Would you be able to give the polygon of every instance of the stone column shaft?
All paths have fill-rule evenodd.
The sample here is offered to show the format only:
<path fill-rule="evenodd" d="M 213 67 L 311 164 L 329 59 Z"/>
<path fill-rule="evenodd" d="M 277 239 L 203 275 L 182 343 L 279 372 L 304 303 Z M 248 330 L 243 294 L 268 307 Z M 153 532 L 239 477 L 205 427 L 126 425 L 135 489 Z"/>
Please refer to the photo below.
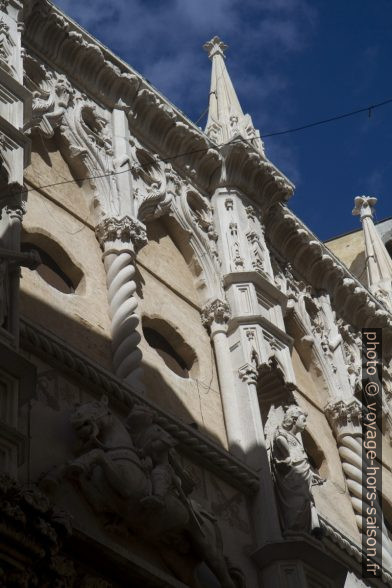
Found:
<path fill-rule="evenodd" d="M 236 398 L 233 373 L 231 364 L 229 348 L 226 333 L 222 330 L 215 330 L 213 325 L 211 330 L 217 364 L 218 374 L 227 435 L 229 448 L 232 453 L 238 456 L 243 456 L 243 449 L 241 445 L 241 429 L 239 420 L 237 400 Z"/>
<path fill-rule="evenodd" d="M 363 485 L 362 467 L 363 469 L 362 449 L 361 405 L 354 399 L 350 404 L 340 400 L 328 404 L 325 410 L 337 439 L 338 449 L 342 464 L 342 468 L 345 476 L 358 528 L 361 534 L 364 526 L 363 522 L 367 515 L 366 510 L 368 503 L 364 499 L 368 491 Z M 372 503 L 382 520 L 382 553 L 384 566 L 392 571 L 392 544 L 385 526 L 381 506 L 377 500 Z"/>
<path fill-rule="evenodd" d="M 226 334 L 227 330 L 227 325 L 230 315 L 230 310 L 227 302 L 217 299 L 203 307 L 202 313 L 202 320 L 203 324 L 209 331 L 214 346 L 222 404 L 226 428 L 226 433 L 230 452 L 239 457 L 243 457 L 239 411 L 236 395 L 233 371 L 231 363 L 230 352 Z"/>
<path fill-rule="evenodd" d="M 140 365 L 142 355 L 138 345 L 141 339 L 140 334 L 136 331 L 140 321 L 136 311 L 138 305 L 136 296 L 135 267 L 135 260 L 137 248 L 146 243 L 146 238 L 144 227 L 140 222 L 126 216 L 120 219 L 116 218 L 106 218 L 96 229 L 96 235 L 104 251 L 103 258 L 107 279 L 109 310 L 111 321 L 112 349 L 113 370 L 118 377 L 136 386 L 141 389 L 140 379 L 142 375 Z"/>
<path fill-rule="evenodd" d="M 239 371 L 239 383 L 238 392 L 243 397 L 241 402 L 242 424 L 244 430 L 243 435 L 246 444 L 245 449 L 247 464 L 257 470 L 260 476 L 260 489 L 252 504 L 252 509 L 257 548 L 267 543 L 281 540 L 282 538 L 272 476 L 269 463 L 257 391 L 257 380 L 258 376 L 257 369 L 252 364 L 246 364 Z"/>

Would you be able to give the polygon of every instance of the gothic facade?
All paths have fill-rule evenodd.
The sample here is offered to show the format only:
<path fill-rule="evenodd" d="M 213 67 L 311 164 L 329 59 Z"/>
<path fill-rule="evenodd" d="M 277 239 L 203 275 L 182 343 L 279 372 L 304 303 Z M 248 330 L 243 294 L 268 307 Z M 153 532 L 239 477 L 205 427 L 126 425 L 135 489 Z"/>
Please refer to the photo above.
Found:
<path fill-rule="evenodd" d="M 372 218 L 375 198 L 356 197 L 355 212 L 361 217 L 366 281 L 339 259 L 339 245 L 322 243 L 288 207 L 295 187 L 267 157 L 264 144 L 249 115 L 243 113 L 225 64 L 225 44 L 216 36 L 204 46 L 212 65 L 209 115 L 204 133 L 143 78 L 46 0 L 0 0 L 0 207 L 0 280 L 0 586 L 105 588 L 127 586 L 215 588 L 392 586 L 392 261 Z M 363 405 L 361 401 L 361 328 L 382 328 L 384 389 L 380 409 L 383 484 L 374 500 L 382 560 L 374 558 L 377 576 L 362 580 L 362 535 L 367 505 L 362 470 Z"/>

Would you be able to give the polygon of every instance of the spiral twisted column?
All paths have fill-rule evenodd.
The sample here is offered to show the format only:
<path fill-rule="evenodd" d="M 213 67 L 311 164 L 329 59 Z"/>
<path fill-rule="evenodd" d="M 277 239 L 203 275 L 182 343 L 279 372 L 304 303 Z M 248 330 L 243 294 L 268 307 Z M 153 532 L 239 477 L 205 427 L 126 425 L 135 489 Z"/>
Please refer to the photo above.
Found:
<path fill-rule="evenodd" d="M 368 490 L 363 484 L 362 436 L 363 436 L 361 423 L 362 413 L 361 405 L 355 400 L 348 403 L 341 399 L 326 406 L 325 411 L 337 439 L 339 453 L 358 527 L 361 534 L 365 526 L 364 522 L 367 516 L 366 509 L 370 506 L 377 510 L 377 519 L 382 521 L 381 529 L 382 533 L 382 551 L 383 565 L 392 571 L 392 543 L 389 537 L 385 524 L 381 506 L 378 500 L 369 502 L 366 497 Z"/>
<path fill-rule="evenodd" d="M 141 337 L 137 330 L 139 323 L 139 318 L 136 311 L 138 304 L 135 294 L 136 290 L 135 273 L 135 259 L 138 249 L 147 242 L 146 234 L 144 225 L 139 221 L 127 216 L 120 218 L 105 218 L 96 228 L 96 235 L 103 251 L 103 260 L 106 272 L 109 308 L 109 312 L 111 320 L 112 358 L 114 372 L 119 378 L 140 388 L 142 372 L 140 365 L 142 354 L 138 347 Z"/>

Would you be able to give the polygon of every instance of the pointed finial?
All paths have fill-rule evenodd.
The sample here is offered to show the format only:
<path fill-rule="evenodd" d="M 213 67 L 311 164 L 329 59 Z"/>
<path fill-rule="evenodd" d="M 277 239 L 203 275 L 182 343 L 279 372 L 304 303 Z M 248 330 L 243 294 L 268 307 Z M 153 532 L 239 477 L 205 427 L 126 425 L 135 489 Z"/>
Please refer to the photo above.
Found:
<path fill-rule="evenodd" d="M 203 45 L 203 49 L 207 52 L 210 59 L 212 59 L 214 55 L 218 54 L 225 58 L 224 53 L 228 47 L 218 36 L 214 36 L 212 39 Z"/>
<path fill-rule="evenodd" d="M 368 217 L 373 217 L 373 211 L 374 207 L 377 203 L 377 198 L 369 196 L 357 196 L 354 200 L 355 205 L 353 211 L 352 209 L 352 214 L 356 216 L 360 215 L 361 219 Z"/>

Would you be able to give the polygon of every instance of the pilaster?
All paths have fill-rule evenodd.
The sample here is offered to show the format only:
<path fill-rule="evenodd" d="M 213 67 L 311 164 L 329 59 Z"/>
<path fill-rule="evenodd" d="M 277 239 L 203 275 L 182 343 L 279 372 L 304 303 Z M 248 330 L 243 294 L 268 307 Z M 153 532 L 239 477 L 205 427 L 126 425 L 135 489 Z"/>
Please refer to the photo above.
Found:
<path fill-rule="evenodd" d="M 235 381 L 231 362 L 229 346 L 227 338 L 227 326 L 230 316 L 230 308 L 226 301 L 216 299 L 204 306 L 201 315 L 203 324 L 209 332 L 213 343 L 216 360 L 224 415 L 229 449 L 233 454 L 244 459 L 244 453 L 242 445 L 242 437 L 241 422 L 235 387 Z"/>
<path fill-rule="evenodd" d="M 275 285 L 269 252 L 264 239 L 264 227 L 258 211 L 249 199 L 237 190 L 222 186 L 215 191 L 212 199 L 222 270 L 223 283 L 231 311 L 227 327 L 227 337 L 231 370 L 233 376 L 242 450 L 246 463 L 260 473 L 261 484 L 259 494 L 253 503 L 255 527 L 258 545 L 278 540 L 281 534 L 263 427 L 258 391 L 261 375 L 266 370 L 279 370 L 286 382 L 294 383 L 294 374 L 290 354 L 291 339 L 284 330 L 283 313 L 288 299 Z M 279 391 L 270 389 L 269 393 L 275 394 Z"/>
<path fill-rule="evenodd" d="M 21 19 L 23 5 L 19 0 L 7 0 L 0 4 L 0 88 L 1 100 L 0 125 L 0 279 L 1 286 L 0 297 L 0 316 L 2 320 L 0 327 L 0 337 L 14 346 L 18 346 L 18 323 L 19 265 L 26 261 L 20 253 L 20 227 L 24 210 L 23 205 L 24 192 L 23 185 L 23 168 L 29 163 L 30 153 L 30 142 L 22 130 L 31 115 L 31 94 L 23 85 L 23 67 L 21 41 L 23 26 Z"/>

